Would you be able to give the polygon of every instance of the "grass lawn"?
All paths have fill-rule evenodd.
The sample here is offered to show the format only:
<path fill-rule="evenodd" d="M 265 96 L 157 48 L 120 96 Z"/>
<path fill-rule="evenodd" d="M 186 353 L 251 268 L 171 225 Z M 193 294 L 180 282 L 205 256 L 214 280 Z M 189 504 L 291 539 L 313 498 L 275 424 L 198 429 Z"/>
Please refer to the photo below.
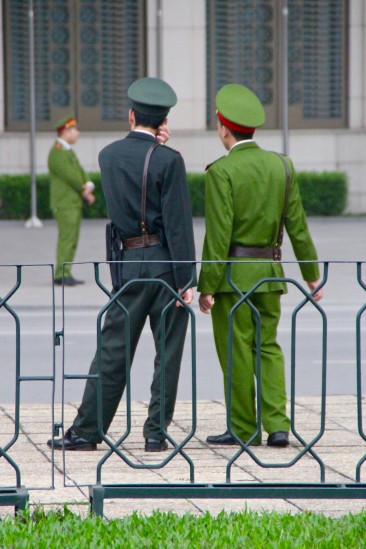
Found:
<path fill-rule="evenodd" d="M 64 549 L 73 548 L 81 549 L 85 548 L 162 549 L 194 549 L 279 548 L 283 549 L 308 548 L 342 548 L 349 549 L 366 548 L 366 511 L 356 515 L 349 514 L 336 519 L 313 513 L 287 514 L 267 512 L 220 513 L 216 518 L 207 513 L 201 516 L 188 514 L 181 516 L 171 513 L 156 512 L 148 516 L 137 514 L 109 521 L 91 517 L 84 519 L 65 508 L 56 512 L 45 513 L 42 509 L 36 510 L 32 515 L 28 512 L 18 518 L 10 517 L 0 522 L 0 548 Z"/>

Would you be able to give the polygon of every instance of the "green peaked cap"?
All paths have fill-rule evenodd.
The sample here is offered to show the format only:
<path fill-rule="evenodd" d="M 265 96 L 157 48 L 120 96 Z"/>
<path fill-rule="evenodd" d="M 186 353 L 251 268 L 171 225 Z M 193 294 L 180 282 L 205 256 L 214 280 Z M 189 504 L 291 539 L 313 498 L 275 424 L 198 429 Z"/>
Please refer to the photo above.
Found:
<path fill-rule="evenodd" d="M 265 122 L 265 113 L 261 102 L 257 96 L 248 88 L 244 86 L 236 84 L 228 84 L 221 88 L 216 95 L 216 108 L 223 117 L 232 122 L 238 125 L 253 128 L 261 127 Z"/>
<path fill-rule="evenodd" d="M 67 123 L 71 122 L 70 127 L 77 124 L 77 123 L 74 110 L 68 114 L 68 115 L 61 118 L 56 121 L 54 125 L 54 130 L 58 130 L 63 127 L 66 126 Z"/>
<path fill-rule="evenodd" d="M 170 85 L 161 79 L 152 77 L 146 77 L 138 80 L 131 84 L 127 93 L 132 102 L 132 108 L 144 114 L 161 115 L 166 115 L 169 111 L 177 102 L 177 98 L 176 94 Z"/>

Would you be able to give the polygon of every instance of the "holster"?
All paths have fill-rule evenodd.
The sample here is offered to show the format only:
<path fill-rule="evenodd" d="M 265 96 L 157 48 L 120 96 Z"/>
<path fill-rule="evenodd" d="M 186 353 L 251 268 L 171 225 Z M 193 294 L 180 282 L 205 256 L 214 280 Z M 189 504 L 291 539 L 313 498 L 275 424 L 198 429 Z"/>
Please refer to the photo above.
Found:
<path fill-rule="evenodd" d="M 112 285 L 115 291 L 119 290 L 122 286 L 122 253 L 123 249 L 122 242 L 117 228 L 112 222 L 108 222 L 106 226 L 106 257 L 107 261 L 112 261 L 118 263 L 110 263 L 110 269 Z"/>

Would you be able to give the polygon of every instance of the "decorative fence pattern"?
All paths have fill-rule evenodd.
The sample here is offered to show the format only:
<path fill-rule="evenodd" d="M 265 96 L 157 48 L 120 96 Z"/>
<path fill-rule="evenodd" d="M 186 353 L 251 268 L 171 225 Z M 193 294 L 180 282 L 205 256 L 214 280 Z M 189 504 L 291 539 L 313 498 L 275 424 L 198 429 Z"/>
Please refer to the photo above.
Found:
<path fill-rule="evenodd" d="M 191 380 L 191 402 L 189 407 L 191 414 L 186 430 L 179 440 L 164 428 L 164 399 L 160 411 L 161 428 L 172 448 L 159 462 L 152 462 L 150 458 L 133 460 L 126 444 L 134 422 L 130 371 L 131 367 L 131 351 L 129 347 L 129 312 L 119 300 L 129 286 L 156 283 L 156 279 L 140 279 L 130 281 L 116 293 L 111 293 L 100 277 L 100 263 L 93 263 L 95 283 L 106 296 L 106 302 L 97 315 L 96 323 L 97 351 L 101 345 L 103 319 L 110 306 L 117 304 L 125 315 L 127 353 L 126 366 L 127 380 L 125 393 L 124 428 L 117 436 L 112 437 L 102 432 L 102 411 L 101 358 L 99 353 L 97 369 L 98 396 L 96 406 L 100 435 L 107 448 L 95 465 L 95 483 L 88 482 L 91 508 L 95 514 L 102 515 L 105 500 L 111 498 L 142 498 L 147 499 L 170 498 L 244 499 L 248 498 L 313 499 L 366 499 L 366 484 L 361 482 L 361 471 L 366 458 L 366 451 L 355 467 L 355 482 L 326 482 L 324 461 L 317 451 L 316 445 L 324 435 L 326 423 L 328 322 L 326 313 L 321 304 L 315 302 L 311 294 L 293 278 L 283 278 L 284 282 L 295 287 L 302 298 L 291 314 L 291 384 L 289 393 L 291 426 L 291 432 L 296 441 L 297 453 L 292 452 L 290 460 L 281 462 L 266 462 L 250 444 L 238 440 L 238 446 L 234 447 L 227 459 L 225 482 L 196 482 L 196 466 L 190 445 L 195 434 L 199 420 L 197 413 L 196 358 L 196 316 L 193 308 L 185 304 L 177 292 L 162 281 L 158 282 L 171 291 L 171 301 L 162 314 L 160 321 L 162 337 L 160 350 L 162 367 L 161 392 L 165 390 L 165 376 L 164 372 L 165 356 L 164 339 L 166 314 L 178 299 L 188 311 L 190 322 L 190 334 L 187 338 L 190 350 Z M 297 327 L 299 316 L 306 306 L 313 306 L 321 327 L 319 333 L 321 341 L 321 382 L 319 402 L 320 418 L 319 429 L 307 440 L 297 428 L 295 406 Z M 87 379 L 89 375 L 78 372 L 67 372 L 65 365 L 65 351 L 68 342 L 65 321 L 68 313 L 63 299 L 62 311 L 63 325 L 61 330 L 55 330 L 55 302 L 53 298 L 52 329 L 54 336 L 53 374 L 48 376 L 24 376 L 21 372 L 21 323 L 15 307 L 11 305 L 11 299 L 21 286 L 23 266 L 17 265 L 17 282 L 0 302 L 0 306 L 14 319 L 16 387 L 15 394 L 15 431 L 11 439 L 0 447 L 0 464 L 5 461 L 13 467 L 16 480 L 14 487 L 0 487 L 0 505 L 14 505 L 16 510 L 24 508 L 29 498 L 28 490 L 22 486 L 20 467 L 12 460 L 9 451 L 19 436 L 20 385 L 26 381 L 38 382 L 47 381 L 55 385 L 55 348 L 61 344 L 63 357 L 62 382 Z M 244 456 L 248 456 L 261 469 L 289 469 L 298 464 L 305 456 L 312 459 L 319 467 L 319 482 L 265 482 L 232 481 L 232 471 L 236 464 Z M 256 337 L 257 347 L 256 360 L 257 432 L 254 437 L 261 431 L 261 377 L 260 344 L 261 338 L 260 315 L 250 300 L 251 296 L 259 286 L 271 279 L 261 280 L 248 292 L 244 294 L 234 284 L 231 277 L 231 264 L 227 263 L 227 279 L 238 296 L 238 301 L 229 314 L 229 340 L 228 371 L 227 428 L 235 436 L 231 429 L 231 372 L 233 325 L 235 321 L 235 311 L 242 306 L 249 307 L 256 320 Z M 362 320 L 366 307 L 366 303 L 358 310 L 355 320 L 356 355 L 354 372 L 357 390 L 357 420 L 359 437 L 366 443 L 366 436 L 363 425 L 362 370 Z M 182 459 L 187 463 L 189 481 L 150 482 L 138 482 L 137 471 L 154 471 L 174 466 L 174 459 Z M 102 473 L 109 463 L 118 461 L 123 465 L 124 477 L 130 472 L 129 483 L 116 482 L 107 484 L 102 481 Z M 51 409 L 54 436 L 63 432 L 66 422 L 64 414 L 65 390 L 63 390 L 62 422 L 55 423 L 53 399 Z M 358 285 L 366 291 L 366 285 L 362 276 L 362 262 L 353 262 L 356 269 Z M 326 286 L 328 280 L 329 262 L 324 262 L 321 286 Z M 63 455 L 65 482 L 66 487 L 67 457 Z M 52 451 L 52 468 L 54 460 Z"/>

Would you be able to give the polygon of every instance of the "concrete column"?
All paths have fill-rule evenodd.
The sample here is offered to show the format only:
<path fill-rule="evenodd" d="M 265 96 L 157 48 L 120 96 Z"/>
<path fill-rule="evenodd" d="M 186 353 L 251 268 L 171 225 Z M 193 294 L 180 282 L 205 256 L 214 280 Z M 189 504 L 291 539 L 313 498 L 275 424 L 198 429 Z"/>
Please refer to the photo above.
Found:
<path fill-rule="evenodd" d="M 349 4 L 349 27 L 348 31 L 349 41 L 349 52 L 348 56 L 349 70 L 349 127 L 353 129 L 361 129 L 366 128 L 366 109 L 365 105 L 366 97 L 366 54 L 365 50 L 366 46 L 366 0 L 353 0 Z"/>
<path fill-rule="evenodd" d="M 169 116 L 172 126 L 181 130 L 205 130 L 206 94 L 205 24 L 205 0 L 165 0 L 161 2 L 163 9 L 163 33 L 162 42 L 163 56 L 162 77 L 170 83 L 176 91 L 178 96 L 178 103 Z"/>
<path fill-rule="evenodd" d="M 363 112 L 363 128 L 366 128 L 366 51 L 365 53 L 366 45 L 366 0 L 363 0 L 363 6 L 362 4 L 363 12 L 363 26 L 362 30 L 363 34 L 362 47 L 362 63 L 363 85 L 363 94 L 362 98 Z"/>
<path fill-rule="evenodd" d="M 150 0 L 146 3 L 146 7 L 147 31 L 146 41 L 147 57 L 147 76 L 156 77 L 157 75 L 157 34 L 156 36 L 157 29 L 156 25 L 157 21 L 156 17 L 158 2 L 157 0 Z"/>
<path fill-rule="evenodd" d="M 0 133 L 4 133 L 5 119 L 5 103 L 4 82 L 4 61 L 3 38 L 3 4 L 2 0 L 0 0 Z"/>

